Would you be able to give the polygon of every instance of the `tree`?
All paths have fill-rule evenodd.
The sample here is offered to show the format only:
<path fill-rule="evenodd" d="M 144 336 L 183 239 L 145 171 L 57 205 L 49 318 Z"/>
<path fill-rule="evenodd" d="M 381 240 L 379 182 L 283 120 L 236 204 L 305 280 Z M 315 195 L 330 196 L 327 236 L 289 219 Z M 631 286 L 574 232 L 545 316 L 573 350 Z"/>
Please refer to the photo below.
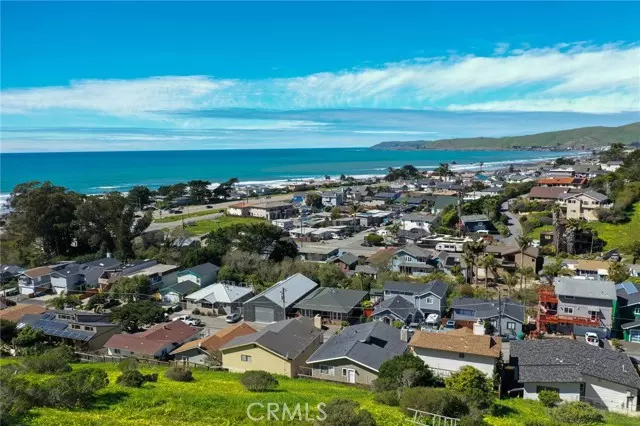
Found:
<path fill-rule="evenodd" d="M 111 321 L 119 323 L 124 331 L 131 333 L 139 331 L 143 326 L 161 322 L 164 318 L 164 312 L 162 308 L 149 300 L 145 300 L 128 303 L 122 306 L 113 308 L 110 317 Z"/>
<path fill-rule="evenodd" d="M 2 318 L 0 321 L 0 339 L 3 343 L 7 344 L 11 343 L 12 339 L 17 335 L 17 325 L 15 322 Z"/>
<path fill-rule="evenodd" d="M 341 217 L 341 212 L 342 214 L 340 207 L 336 207 L 338 206 L 331 208 L 331 219 L 335 220 Z"/>
<path fill-rule="evenodd" d="M 212 191 L 208 188 L 211 182 L 202 180 L 192 180 L 187 183 L 189 187 L 189 195 L 191 200 L 196 203 L 201 204 L 205 204 L 210 199 L 212 195 Z"/>
<path fill-rule="evenodd" d="M 321 209 L 323 208 L 322 197 L 320 194 L 316 193 L 309 193 L 305 198 L 305 204 L 310 207 L 316 208 L 317 209 Z"/>
<path fill-rule="evenodd" d="M 375 390 L 380 391 L 393 390 L 402 387 L 403 383 L 403 375 L 405 371 L 412 370 L 413 377 L 412 386 L 430 386 L 434 383 L 434 378 L 432 373 L 428 366 L 418 357 L 408 352 L 406 352 L 391 359 L 384 361 L 379 370 L 379 373 L 375 383 Z"/>
<path fill-rule="evenodd" d="M 632 256 L 632 263 L 634 263 L 634 265 L 639 258 L 640 260 L 640 240 L 635 240 L 623 248 L 622 251 Z"/>
<path fill-rule="evenodd" d="M 511 292 L 514 287 L 518 284 L 519 280 L 516 274 L 512 273 L 503 273 L 502 275 L 502 279 L 504 283 L 507 288 L 509 296 L 511 295 Z"/>
<path fill-rule="evenodd" d="M 57 408 L 88 408 L 94 400 L 96 392 L 106 387 L 109 383 L 107 374 L 104 370 L 92 368 L 93 369 L 82 369 L 73 371 L 65 375 L 51 379 L 45 383 L 43 393 L 46 397 L 46 405 Z"/>
<path fill-rule="evenodd" d="M 449 177 L 455 175 L 455 174 L 450 168 L 449 164 L 447 163 L 440 163 L 440 165 L 433 171 L 433 175 L 439 176 L 444 178 Z"/>
<path fill-rule="evenodd" d="M 369 411 L 363 409 L 359 409 L 359 403 L 355 401 L 346 399 L 333 399 L 324 407 L 323 412 L 326 413 L 326 418 L 322 420 L 318 419 L 314 424 L 317 426 L 376 426 L 376 422 L 372 415 Z"/>
<path fill-rule="evenodd" d="M 134 187 L 130 189 L 127 195 L 127 200 L 130 206 L 142 210 L 146 205 L 150 204 L 152 192 L 148 187 L 139 185 Z"/>
<path fill-rule="evenodd" d="M 463 244 L 463 251 L 465 254 L 465 260 L 472 269 L 472 275 L 475 275 L 477 281 L 477 260 L 480 255 L 484 252 L 484 246 L 483 242 L 479 241 L 472 241 Z M 474 274 L 474 267 L 476 267 Z"/>
<path fill-rule="evenodd" d="M 622 262 L 611 262 L 608 271 L 608 278 L 617 284 L 626 281 L 630 275 L 629 270 L 629 266 Z"/>
<path fill-rule="evenodd" d="M 212 192 L 213 197 L 220 198 L 224 199 L 229 197 L 234 185 L 238 183 L 239 181 L 237 178 L 233 177 L 224 182 L 220 183 Z"/>
<path fill-rule="evenodd" d="M 77 295 L 68 295 L 63 290 L 58 296 L 47 301 L 46 304 L 47 307 L 52 307 L 58 310 L 62 310 L 66 308 L 71 308 L 73 309 L 82 304 L 82 303 Z"/>
<path fill-rule="evenodd" d="M 27 325 L 19 331 L 16 337 L 13 337 L 12 344 L 19 348 L 27 348 L 32 347 L 40 343 L 42 343 L 46 340 L 46 336 L 44 334 L 41 330 L 32 328 L 30 325 Z"/>
<path fill-rule="evenodd" d="M 143 275 L 136 275 L 131 277 L 121 277 L 111 288 L 110 293 L 111 297 L 121 299 L 127 301 L 127 302 L 139 300 L 141 296 L 149 295 L 151 283 L 148 277 Z"/>
<path fill-rule="evenodd" d="M 624 144 L 620 143 L 614 143 L 610 145 L 609 150 L 601 152 L 599 156 L 601 162 L 620 161 L 624 160 L 626 155 L 625 150 L 626 148 Z"/>
<path fill-rule="evenodd" d="M 573 276 L 574 272 L 570 269 L 566 267 L 560 258 L 556 258 L 553 262 L 548 263 L 544 266 L 542 270 L 541 275 L 547 279 L 549 285 L 553 285 L 555 277 L 566 276 Z"/>
<path fill-rule="evenodd" d="M 381 244 L 384 240 L 384 238 L 383 237 L 379 235 L 374 233 L 369 234 L 365 236 L 365 241 L 366 241 L 372 244 L 377 245 Z"/>
<path fill-rule="evenodd" d="M 415 167 L 411 165 L 405 165 L 399 168 L 395 168 L 389 167 L 388 172 L 384 179 L 387 181 L 405 180 L 414 179 L 418 179 L 423 177 L 422 173 Z"/>
<path fill-rule="evenodd" d="M 484 268 L 485 274 L 485 289 L 488 289 L 488 280 L 489 272 L 491 272 L 493 276 L 495 282 L 495 270 L 498 265 L 497 259 L 491 254 L 486 254 L 479 259 L 479 264 Z"/>
<path fill-rule="evenodd" d="M 469 365 L 465 365 L 445 379 L 445 384 L 446 388 L 459 393 L 464 394 L 473 389 L 488 393 L 491 392 L 492 387 L 491 382 L 486 375 L 486 374 L 475 368 Z"/>
<path fill-rule="evenodd" d="M 522 235 L 516 239 L 516 241 L 520 250 L 520 266 L 523 267 L 524 265 L 524 256 L 526 251 L 531 245 L 533 240 L 529 237 Z M 523 285 L 524 277 L 525 276 L 521 275 L 520 290 L 522 290 Z"/>

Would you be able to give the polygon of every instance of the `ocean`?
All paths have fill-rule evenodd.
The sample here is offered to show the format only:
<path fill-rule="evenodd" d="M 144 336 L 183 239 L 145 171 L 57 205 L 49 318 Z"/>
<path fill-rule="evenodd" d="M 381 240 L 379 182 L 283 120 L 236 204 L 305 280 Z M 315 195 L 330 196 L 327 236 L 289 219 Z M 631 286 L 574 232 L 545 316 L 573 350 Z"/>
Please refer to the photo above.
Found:
<path fill-rule="evenodd" d="M 482 161 L 485 169 L 493 169 L 515 164 L 558 157 L 559 153 L 549 152 L 507 151 L 384 151 L 365 148 L 329 148 L 321 149 L 218 150 L 101 152 L 37 153 L 0 153 L 0 197 L 5 198 L 17 184 L 29 181 L 49 181 L 80 193 L 93 194 L 115 191 L 125 192 L 134 185 L 144 185 L 154 188 L 162 185 L 198 179 L 220 182 L 232 177 L 237 177 L 241 183 L 256 182 L 283 182 L 311 178 L 323 178 L 326 174 L 334 177 L 342 174 L 354 176 L 384 175 L 388 167 L 397 167 L 408 164 L 424 169 L 433 169 L 440 163 L 456 163 L 456 169 L 477 168 Z"/>

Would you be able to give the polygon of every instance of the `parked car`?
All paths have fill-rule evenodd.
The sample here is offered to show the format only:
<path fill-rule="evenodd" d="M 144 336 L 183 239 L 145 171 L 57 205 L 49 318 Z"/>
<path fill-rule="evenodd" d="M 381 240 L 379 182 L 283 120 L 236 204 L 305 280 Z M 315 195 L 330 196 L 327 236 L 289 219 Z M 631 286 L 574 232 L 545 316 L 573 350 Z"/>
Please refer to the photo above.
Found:
<path fill-rule="evenodd" d="M 456 324 L 454 320 L 448 320 L 445 325 L 445 329 L 449 330 L 453 330 L 456 328 Z"/>
<path fill-rule="evenodd" d="M 585 335 L 585 339 L 586 341 L 589 345 L 598 346 L 601 344 L 600 339 L 596 333 L 592 332 L 586 332 Z"/>
<path fill-rule="evenodd" d="M 242 317 L 239 313 L 234 313 L 229 315 L 228 314 L 225 318 L 225 321 L 228 323 L 234 323 L 240 321 Z"/>
<path fill-rule="evenodd" d="M 193 326 L 201 326 L 202 324 L 201 320 L 192 317 L 188 315 L 183 315 L 173 319 L 173 321 L 181 320 L 182 321 L 188 325 Z"/>

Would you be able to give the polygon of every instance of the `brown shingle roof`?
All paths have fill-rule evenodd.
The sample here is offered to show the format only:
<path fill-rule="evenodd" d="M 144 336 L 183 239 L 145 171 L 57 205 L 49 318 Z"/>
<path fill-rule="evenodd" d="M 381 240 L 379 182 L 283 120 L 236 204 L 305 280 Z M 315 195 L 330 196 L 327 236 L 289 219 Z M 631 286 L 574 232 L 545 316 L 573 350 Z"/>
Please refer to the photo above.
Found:
<path fill-rule="evenodd" d="M 180 353 L 198 346 L 207 352 L 217 351 L 226 343 L 237 337 L 254 333 L 258 331 L 244 321 L 221 330 L 209 336 L 186 343 L 173 351 L 171 354 Z"/>
<path fill-rule="evenodd" d="M 584 178 L 564 177 L 552 177 L 550 178 L 542 178 L 537 181 L 538 184 L 543 185 L 550 185 L 548 184 L 557 185 L 563 185 L 561 184 L 568 185 L 575 184 L 582 185 L 587 183 L 588 179 Z"/>
<path fill-rule="evenodd" d="M 52 272 L 51 268 L 47 266 L 41 266 L 43 267 L 38 267 L 27 270 L 23 272 L 26 275 L 32 278 L 37 278 L 41 276 L 46 275 Z"/>
<path fill-rule="evenodd" d="M 474 335 L 472 330 L 465 328 L 460 329 L 446 333 L 433 333 L 418 331 L 414 334 L 408 345 L 412 348 L 421 348 L 487 356 L 499 358 L 501 350 L 501 338 L 484 335 Z"/>
<path fill-rule="evenodd" d="M 559 187 L 540 187 L 536 186 L 531 189 L 529 195 L 530 199 L 531 198 L 558 199 L 561 193 L 562 194 L 569 191 L 567 188 Z"/>
<path fill-rule="evenodd" d="M 24 315 L 29 314 L 41 314 L 47 310 L 43 307 L 38 305 L 28 304 L 18 304 L 0 311 L 0 318 L 3 319 L 15 322 L 18 322 Z"/>
<path fill-rule="evenodd" d="M 157 351 L 174 343 L 179 344 L 194 336 L 199 330 L 186 324 L 182 321 L 174 321 L 170 323 L 163 323 L 155 325 L 144 332 L 132 334 L 117 334 L 112 336 L 104 346 L 105 348 L 120 349 L 151 355 L 155 354 Z"/>

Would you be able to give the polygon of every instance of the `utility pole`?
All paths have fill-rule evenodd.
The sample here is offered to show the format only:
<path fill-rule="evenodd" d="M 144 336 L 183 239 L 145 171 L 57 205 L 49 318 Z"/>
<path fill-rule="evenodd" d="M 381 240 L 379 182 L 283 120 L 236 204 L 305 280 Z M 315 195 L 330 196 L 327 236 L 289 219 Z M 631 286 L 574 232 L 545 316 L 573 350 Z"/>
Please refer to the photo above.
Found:
<path fill-rule="evenodd" d="M 498 320 L 498 330 L 500 337 L 502 334 L 502 322 L 501 324 L 502 316 L 502 309 L 501 292 L 499 288 L 498 290 L 499 313 Z"/>
<path fill-rule="evenodd" d="M 461 216 L 462 218 L 462 191 L 459 190 L 457 194 L 458 198 L 457 203 L 458 223 L 458 227 L 460 235 L 464 236 L 462 221 Z"/>
<path fill-rule="evenodd" d="M 283 310 L 283 319 L 287 320 L 286 319 L 286 308 L 285 295 L 286 289 L 283 287 L 281 290 L 281 298 Z"/>

